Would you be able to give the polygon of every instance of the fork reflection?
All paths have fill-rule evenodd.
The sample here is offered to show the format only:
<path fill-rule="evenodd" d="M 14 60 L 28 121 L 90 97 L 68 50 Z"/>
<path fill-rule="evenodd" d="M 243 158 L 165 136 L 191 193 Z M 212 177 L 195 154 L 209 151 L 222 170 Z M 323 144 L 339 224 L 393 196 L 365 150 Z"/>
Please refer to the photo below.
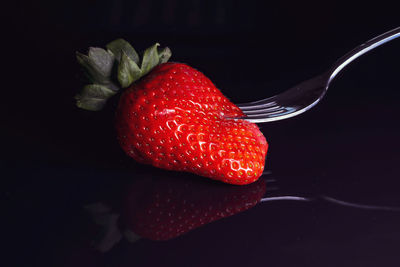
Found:
<path fill-rule="evenodd" d="M 299 201 L 303 202 L 318 201 L 325 201 L 333 204 L 342 206 L 347 207 L 367 210 L 386 211 L 393 211 L 398 212 L 400 211 L 400 207 L 395 206 L 379 205 L 374 205 L 352 202 L 345 200 L 339 199 L 322 193 L 306 194 L 286 194 L 283 192 L 279 192 L 280 188 L 276 183 L 280 181 L 272 177 L 270 177 L 266 180 L 269 181 L 266 196 L 259 201 L 262 202 L 285 201 Z M 274 192 L 273 196 L 271 196 L 271 192 Z"/>

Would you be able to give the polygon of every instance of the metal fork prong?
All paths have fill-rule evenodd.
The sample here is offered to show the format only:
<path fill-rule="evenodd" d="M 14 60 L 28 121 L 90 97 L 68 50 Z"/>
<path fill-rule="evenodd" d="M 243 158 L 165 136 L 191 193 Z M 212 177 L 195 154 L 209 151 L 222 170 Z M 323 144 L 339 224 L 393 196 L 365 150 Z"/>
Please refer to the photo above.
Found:
<path fill-rule="evenodd" d="M 266 115 L 270 116 L 273 115 L 281 114 L 288 111 L 287 110 L 286 108 L 280 107 L 281 108 L 273 111 L 268 112 L 262 112 L 254 114 L 246 114 L 247 116 L 247 118 L 254 119 L 258 119 L 265 118 Z"/>
<path fill-rule="evenodd" d="M 246 110 L 250 110 L 262 108 L 268 108 L 273 106 L 277 104 L 274 100 L 275 98 L 275 96 L 273 96 L 265 99 L 253 102 L 244 103 L 236 105 L 240 108 L 240 109 L 244 111 Z"/>
<path fill-rule="evenodd" d="M 258 114 L 268 112 L 268 113 L 273 112 L 283 107 L 280 107 L 282 106 L 276 105 L 271 107 L 265 108 L 261 108 L 250 110 L 242 110 L 246 115 L 253 114 Z"/>

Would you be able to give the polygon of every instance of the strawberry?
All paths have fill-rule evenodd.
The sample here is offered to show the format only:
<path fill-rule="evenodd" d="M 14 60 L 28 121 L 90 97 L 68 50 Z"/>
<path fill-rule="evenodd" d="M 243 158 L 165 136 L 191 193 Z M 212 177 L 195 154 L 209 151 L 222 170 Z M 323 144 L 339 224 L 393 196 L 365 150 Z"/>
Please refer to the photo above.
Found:
<path fill-rule="evenodd" d="M 164 169 L 190 172 L 227 183 L 241 185 L 255 182 L 263 172 L 268 145 L 264 136 L 256 125 L 241 119 L 244 115 L 241 110 L 226 98 L 204 74 L 185 64 L 166 62 L 171 54 L 168 48 L 159 51 L 156 44 L 145 51 L 139 69 L 139 57 L 133 48 L 125 41 L 119 39 L 107 45 L 108 51 L 98 48 L 90 48 L 88 57 L 78 53 L 78 60 L 85 67 L 90 79 L 95 83 L 85 87 L 81 94 L 77 96 L 78 106 L 90 110 L 97 110 L 103 107 L 107 99 L 118 92 L 118 86 L 112 80 L 112 69 L 118 69 L 118 80 L 123 88 L 127 88 L 121 95 L 116 113 L 116 127 L 118 140 L 123 150 L 130 156 L 140 162 Z"/>
<path fill-rule="evenodd" d="M 204 225 L 236 214 L 247 210 L 258 204 L 265 193 L 266 187 L 265 179 L 260 179 L 254 183 L 240 187 L 229 185 L 207 183 L 201 180 L 188 177 L 159 177 L 155 178 L 147 177 L 146 181 L 142 181 L 136 182 L 127 187 L 126 195 L 121 215 L 121 227 L 130 231 L 143 238 L 154 240 L 167 240 L 175 238 Z"/>

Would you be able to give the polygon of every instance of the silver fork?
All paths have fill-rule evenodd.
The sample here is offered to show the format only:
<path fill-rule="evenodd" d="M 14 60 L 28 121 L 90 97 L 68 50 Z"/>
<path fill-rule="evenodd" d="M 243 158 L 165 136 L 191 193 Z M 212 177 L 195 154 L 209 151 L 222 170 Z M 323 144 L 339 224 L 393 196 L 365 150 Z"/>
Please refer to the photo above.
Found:
<path fill-rule="evenodd" d="M 315 106 L 325 95 L 331 82 L 343 68 L 360 56 L 378 47 L 383 44 L 400 37 L 400 27 L 397 27 L 374 38 L 355 48 L 342 57 L 328 70 L 322 74 L 301 83 L 280 94 L 268 98 L 253 102 L 245 103 L 237 105 L 244 113 L 247 116 L 241 119 L 256 123 L 261 123 L 282 120 L 299 115 Z"/>

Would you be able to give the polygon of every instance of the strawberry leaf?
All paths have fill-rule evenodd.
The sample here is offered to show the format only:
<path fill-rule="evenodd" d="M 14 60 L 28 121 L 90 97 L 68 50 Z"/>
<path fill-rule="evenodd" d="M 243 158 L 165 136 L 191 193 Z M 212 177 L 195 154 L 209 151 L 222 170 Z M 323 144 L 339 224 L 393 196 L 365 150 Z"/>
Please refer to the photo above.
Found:
<path fill-rule="evenodd" d="M 83 109 L 89 110 L 92 111 L 97 111 L 102 109 L 106 103 L 107 100 L 116 93 L 116 92 L 112 90 L 105 86 L 97 84 L 93 84 L 89 85 L 86 85 L 83 89 L 79 94 L 75 96 L 77 106 Z"/>
<path fill-rule="evenodd" d="M 143 75 L 147 74 L 149 71 L 159 64 L 159 58 L 157 48 L 157 47 L 161 44 L 157 43 L 145 50 L 142 61 L 141 68 Z"/>
<path fill-rule="evenodd" d="M 171 55 L 171 50 L 167 47 L 162 49 L 158 49 L 159 44 L 157 43 L 145 50 L 141 61 L 135 49 L 126 41 L 122 39 L 118 39 L 111 42 L 106 45 L 107 50 L 95 47 L 90 47 L 87 55 L 77 52 L 76 55 L 78 62 L 83 68 L 89 80 L 92 84 L 85 86 L 80 94 L 75 97 L 77 106 L 84 109 L 96 111 L 103 108 L 108 98 L 116 94 L 122 88 L 128 87 L 133 83 L 151 71 L 157 65 L 167 62 Z M 117 85 L 117 79 L 120 85 Z"/>
<path fill-rule="evenodd" d="M 172 54 L 171 50 L 167 47 L 164 48 L 159 50 L 158 49 L 159 63 L 160 64 L 164 63 L 168 61 Z"/>
<path fill-rule="evenodd" d="M 111 74 L 112 68 L 114 64 L 114 55 L 101 48 L 91 47 L 90 46 L 88 55 L 90 60 L 91 60 L 92 64 L 95 64 L 99 71 L 101 71 L 102 75 L 105 77 L 109 77 Z"/>
<path fill-rule="evenodd" d="M 106 45 L 106 48 L 114 54 L 115 58 L 119 61 L 120 61 L 122 56 L 122 52 L 125 52 L 127 56 L 137 64 L 139 63 L 139 57 L 137 53 L 133 47 L 126 41 L 123 39 L 118 39 L 113 41 Z"/>
<path fill-rule="evenodd" d="M 133 82 L 137 80 L 142 76 L 142 72 L 134 61 L 124 52 L 122 52 L 121 60 L 119 65 L 118 68 L 118 80 L 123 88 L 125 88 L 132 84 Z"/>
<path fill-rule="evenodd" d="M 87 75 L 89 80 L 94 83 L 104 84 L 108 82 L 109 78 L 105 76 L 101 69 L 96 65 L 91 58 L 85 55 L 78 52 L 76 52 L 77 59 L 84 69 L 86 74 Z"/>

